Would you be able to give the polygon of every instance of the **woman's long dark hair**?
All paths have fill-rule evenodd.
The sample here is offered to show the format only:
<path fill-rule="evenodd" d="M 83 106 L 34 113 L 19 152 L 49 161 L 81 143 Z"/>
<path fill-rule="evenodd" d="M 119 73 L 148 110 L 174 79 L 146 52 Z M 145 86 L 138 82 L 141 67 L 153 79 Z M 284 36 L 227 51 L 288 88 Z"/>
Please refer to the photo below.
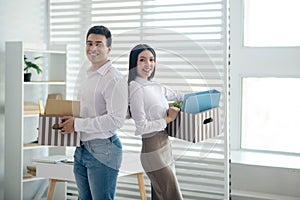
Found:
<path fill-rule="evenodd" d="M 136 78 L 137 74 L 137 66 L 138 56 L 141 52 L 145 50 L 148 50 L 153 54 L 155 62 L 156 60 L 156 54 L 154 49 L 148 45 L 146 44 L 138 44 L 131 50 L 129 58 L 129 69 L 128 80 L 128 84 Z M 127 115 L 126 117 L 127 119 L 131 118 L 131 115 L 130 106 L 129 104 L 128 109 Z M 150 80 L 154 77 L 155 71 L 155 66 L 154 69 L 150 76 L 149 78 L 148 76 L 148 80 Z"/>
<path fill-rule="evenodd" d="M 145 50 L 148 50 L 153 54 L 155 62 L 156 60 L 156 54 L 154 49 L 148 45 L 146 44 L 138 44 L 131 50 L 129 58 L 129 69 L 128 80 L 128 84 L 133 80 L 134 80 L 137 75 L 137 66 L 138 56 L 141 52 Z M 154 77 L 155 71 L 155 66 L 154 69 L 149 78 L 147 79 L 150 80 Z"/>

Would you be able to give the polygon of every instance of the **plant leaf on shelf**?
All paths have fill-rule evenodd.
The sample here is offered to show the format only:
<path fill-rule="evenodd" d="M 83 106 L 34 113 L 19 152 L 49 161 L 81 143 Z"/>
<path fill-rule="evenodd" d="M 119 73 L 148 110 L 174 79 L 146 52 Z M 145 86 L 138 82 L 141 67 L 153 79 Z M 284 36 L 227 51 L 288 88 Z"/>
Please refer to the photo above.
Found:
<path fill-rule="evenodd" d="M 26 67 L 24 69 L 25 72 L 28 73 L 29 69 L 32 68 L 36 70 L 37 74 L 38 74 L 42 73 L 42 69 L 36 64 L 30 61 L 28 61 L 28 57 L 27 59 L 26 55 L 24 55 L 24 60 Z M 44 56 L 38 56 L 33 59 L 36 60 L 37 60 L 43 57 Z"/>

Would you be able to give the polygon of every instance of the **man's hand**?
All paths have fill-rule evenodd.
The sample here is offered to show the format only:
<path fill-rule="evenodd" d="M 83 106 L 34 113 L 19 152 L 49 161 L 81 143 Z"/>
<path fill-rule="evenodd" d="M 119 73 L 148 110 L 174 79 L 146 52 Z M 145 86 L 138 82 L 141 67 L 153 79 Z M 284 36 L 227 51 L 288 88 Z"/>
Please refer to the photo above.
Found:
<path fill-rule="evenodd" d="M 59 127 L 63 128 L 61 130 L 61 134 L 67 134 L 71 133 L 75 131 L 74 128 L 74 117 L 70 116 L 64 116 L 61 118 L 62 122 L 62 123 L 59 124 Z"/>

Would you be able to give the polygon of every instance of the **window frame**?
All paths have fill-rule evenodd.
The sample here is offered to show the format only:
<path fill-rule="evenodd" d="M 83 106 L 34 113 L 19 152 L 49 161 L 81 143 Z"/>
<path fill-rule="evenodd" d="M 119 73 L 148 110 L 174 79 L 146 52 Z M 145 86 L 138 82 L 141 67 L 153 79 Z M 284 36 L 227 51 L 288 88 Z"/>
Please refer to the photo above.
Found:
<path fill-rule="evenodd" d="M 243 23 L 244 15 L 244 0 L 232 0 L 230 3 L 230 72 L 230 78 L 229 83 L 230 87 L 229 108 L 229 122 L 230 138 L 231 150 L 246 150 L 241 148 L 242 120 L 242 77 L 267 77 L 290 78 L 300 78 L 300 71 L 298 67 L 300 63 L 299 57 L 300 53 L 300 47 L 248 47 L 244 46 L 244 21 Z M 281 154 L 284 152 L 273 152 L 276 154 Z M 262 151 L 252 150 L 255 151 L 260 152 Z"/>

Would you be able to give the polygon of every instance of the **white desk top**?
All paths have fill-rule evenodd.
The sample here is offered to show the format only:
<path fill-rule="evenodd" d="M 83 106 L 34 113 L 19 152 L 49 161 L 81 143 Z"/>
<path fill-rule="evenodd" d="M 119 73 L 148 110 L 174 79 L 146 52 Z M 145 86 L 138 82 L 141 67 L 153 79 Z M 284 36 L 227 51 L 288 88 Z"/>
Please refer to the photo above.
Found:
<path fill-rule="evenodd" d="M 37 162 L 36 166 L 37 172 L 37 176 L 51 179 L 55 179 L 71 181 L 75 181 L 74 175 L 73 172 L 73 164 L 71 163 L 58 163 L 54 164 L 50 163 Z M 119 177 L 135 174 L 137 173 L 144 172 L 140 160 L 140 153 L 133 153 L 123 152 L 123 158 L 121 166 L 119 173 Z"/>

